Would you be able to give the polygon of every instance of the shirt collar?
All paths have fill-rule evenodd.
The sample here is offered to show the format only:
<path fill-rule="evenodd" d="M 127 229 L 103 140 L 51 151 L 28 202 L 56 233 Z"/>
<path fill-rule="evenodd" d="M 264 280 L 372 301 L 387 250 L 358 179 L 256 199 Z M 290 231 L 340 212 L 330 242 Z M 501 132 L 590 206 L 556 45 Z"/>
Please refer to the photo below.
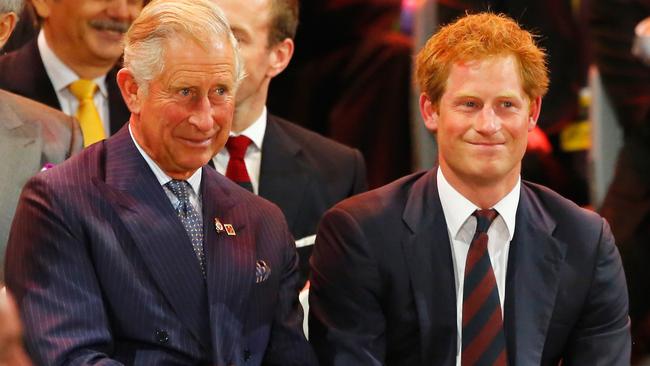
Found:
<path fill-rule="evenodd" d="M 453 238 L 457 236 L 460 229 L 473 212 L 479 208 L 466 198 L 450 185 L 441 170 L 438 166 L 437 177 L 437 183 L 440 201 L 449 231 Z M 511 191 L 498 202 L 493 207 L 503 219 L 508 230 L 509 240 L 513 239 L 515 227 L 516 215 L 520 194 L 521 179 L 519 178 L 516 184 Z"/>
<path fill-rule="evenodd" d="M 38 35 L 37 42 L 38 48 L 47 74 L 54 88 L 58 92 L 60 92 L 68 87 L 73 82 L 79 79 L 78 75 L 64 63 L 60 59 L 48 45 L 42 28 Z M 106 75 L 99 76 L 101 77 L 93 79 L 103 96 L 107 98 L 108 92 L 105 84 Z"/>
<path fill-rule="evenodd" d="M 136 147 L 144 159 L 155 175 L 161 186 L 163 186 L 167 183 L 172 180 L 158 165 L 141 147 L 134 137 L 132 131 L 130 124 L 128 126 L 130 135 Z M 202 176 L 202 170 L 203 169 L 199 168 L 186 180 L 191 186 L 194 191 L 194 193 L 198 195 L 200 191 L 201 180 Z"/>
<path fill-rule="evenodd" d="M 261 151 L 266 127 L 267 123 L 267 110 L 265 106 L 260 116 L 247 128 L 237 135 L 243 135 L 249 138 L 257 149 Z M 231 131 L 230 136 L 237 136 Z"/>

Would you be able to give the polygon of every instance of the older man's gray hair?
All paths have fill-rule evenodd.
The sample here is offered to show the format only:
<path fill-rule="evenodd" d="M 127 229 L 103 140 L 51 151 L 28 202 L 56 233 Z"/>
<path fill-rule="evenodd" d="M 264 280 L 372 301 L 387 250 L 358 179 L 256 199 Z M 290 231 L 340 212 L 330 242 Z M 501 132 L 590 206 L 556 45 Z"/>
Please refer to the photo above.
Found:
<path fill-rule="evenodd" d="M 235 78 L 237 85 L 243 76 L 243 67 L 236 40 L 231 31 L 230 26 L 224 14 L 218 6 L 211 0 L 154 0 L 145 7 L 126 34 L 125 39 L 124 64 L 126 68 L 130 70 L 139 86 L 147 93 L 149 82 L 163 71 L 164 49 L 163 43 L 167 40 L 181 36 L 191 38 L 200 45 L 210 44 L 210 40 L 227 38 L 235 54 Z"/>
<path fill-rule="evenodd" d="M 9 12 L 13 12 L 19 15 L 22 11 L 24 3 L 24 1 L 22 0 L 0 0 L 0 14 L 9 13 Z"/>

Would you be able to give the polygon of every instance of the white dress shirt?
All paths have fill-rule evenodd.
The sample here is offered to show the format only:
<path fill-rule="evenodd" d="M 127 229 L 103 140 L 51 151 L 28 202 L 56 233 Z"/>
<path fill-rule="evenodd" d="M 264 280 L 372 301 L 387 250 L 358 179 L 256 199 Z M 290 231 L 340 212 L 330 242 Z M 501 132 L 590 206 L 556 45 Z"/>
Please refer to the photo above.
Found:
<path fill-rule="evenodd" d="M 267 123 L 267 111 L 265 107 L 260 115 L 253 124 L 239 134 L 248 137 L 252 142 L 247 149 L 244 158 L 246 169 L 250 178 L 254 193 L 257 195 L 259 191 L 260 171 L 262 155 L 262 146 Z M 213 162 L 217 171 L 223 175 L 226 175 L 227 166 L 230 157 L 226 146 L 213 158 Z M 230 136 L 238 136 L 231 132 Z"/>
<path fill-rule="evenodd" d="M 41 30 L 38 36 L 37 43 L 40 54 L 47 74 L 54 88 L 63 112 L 68 115 L 75 116 L 79 103 L 78 99 L 72 94 L 68 88 L 70 84 L 78 80 L 79 76 L 65 64 L 58 57 L 48 45 L 43 30 Z M 99 86 L 94 96 L 94 103 L 99 113 L 106 136 L 110 136 L 110 119 L 109 112 L 108 93 L 106 83 L 106 74 L 92 80 Z"/>
<path fill-rule="evenodd" d="M 451 246 L 456 286 L 457 310 L 457 348 L 456 365 L 461 366 L 462 336 L 462 317 L 464 278 L 465 264 L 469 247 L 476 229 L 477 219 L 471 214 L 479 208 L 463 196 L 449 184 L 440 168 L 438 168 L 437 181 L 439 196 L 447 226 Z M 510 243 L 514 235 L 516 214 L 520 193 L 520 178 L 516 185 L 505 197 L 492 207 L 499 213 L 488 230 L 488 252 L 495 276 L 503 315 L 507 266 Z"/>
<path fill-rule="evenodd" d="M 135 139 L 132 132 L 130 124 L 129 125 L 129 133 L 136 147 L 152 171 L 163 188 L 173 207 L 176 208 L 180 202 L 178 199 L 173 193 L 165 184 L 172 180 L 142 148 Z M 187 180 L 192 189 L 189 195 L 190 203 L 196 211 L 202 220 L 202 205 L 199 194 L 200 194 L 200 188 L 202 176 L 202 168 L 198 168 Z"/>

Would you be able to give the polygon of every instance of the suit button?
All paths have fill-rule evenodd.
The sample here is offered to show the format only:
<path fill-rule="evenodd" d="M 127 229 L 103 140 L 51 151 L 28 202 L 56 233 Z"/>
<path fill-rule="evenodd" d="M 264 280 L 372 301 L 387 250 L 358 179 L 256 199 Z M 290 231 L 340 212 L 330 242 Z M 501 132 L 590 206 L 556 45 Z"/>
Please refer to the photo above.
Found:
<path fill-rule="evenodd" d="M 157 342 L 161 344 L 165 344 L 168 343 L 169 339 L 169 337 L 168 333 L 164 330 L 157 329 L 155 333 L 155 338 Z"/>
<path fill-rule="evenodd" d="M 247 362 L 250 360 L 251 356 L 251 353 L 248 349 L 244 351 L 243 356 L 244 361 Z"/>

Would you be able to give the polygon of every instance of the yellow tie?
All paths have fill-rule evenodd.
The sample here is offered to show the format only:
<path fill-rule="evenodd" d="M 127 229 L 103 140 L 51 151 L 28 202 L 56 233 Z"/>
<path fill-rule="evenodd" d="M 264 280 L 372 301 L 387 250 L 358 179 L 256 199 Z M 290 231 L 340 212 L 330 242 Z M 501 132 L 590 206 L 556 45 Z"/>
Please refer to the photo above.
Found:
<path fill-rule="evenodd" d="M 93 99 L 97 86 L 93 81 L 80 79 L 70 84 L 69 89 L 73 95 L 79 100 L 79 106 L 76 113 L 76 116 L 80 123 L 84 141 L 84 146 L 88 146 L 105 138 L 105 134 L 101 119 L 94 103 Z"/>

